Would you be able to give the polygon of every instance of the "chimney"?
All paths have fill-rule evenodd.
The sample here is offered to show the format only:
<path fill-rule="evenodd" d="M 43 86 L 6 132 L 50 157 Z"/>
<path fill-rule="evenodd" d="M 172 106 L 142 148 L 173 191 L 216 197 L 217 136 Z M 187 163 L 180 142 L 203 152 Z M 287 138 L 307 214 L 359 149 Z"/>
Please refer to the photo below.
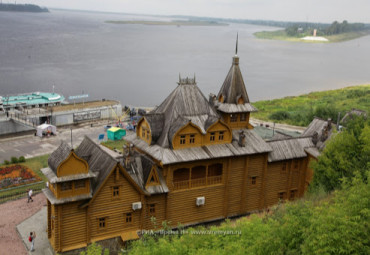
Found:
<path fill-rule="evenodd" d="M 318 133 L 315 131 L 312 137 L 312 141 L 315 146 L 316 146 L 319 139 L 318 137 Z"/>
<path fill-rule="evenodd" d="M 246 137 L 244 133 L 244 131 L 240 131 L 239 134 L 239 139 L 238 143 L 240 147 L 245 147 L 245 142 L 246 144 L 245 140 L 245 136 Z"/>
<path fill-rule="evenodd" d="M 211 93 L 209 95 L 209 102 L 213 107 L 215 105 L 216 101 L 216 95 L 215 95 Z"/>
<path fill-rule="evenodd" d="M 332 119 L 330 118 L 328 118 L 327 124 L 328 122 L 327 127 L 328 132 L 330 129 L 331 131 L 332 125 Z"/>

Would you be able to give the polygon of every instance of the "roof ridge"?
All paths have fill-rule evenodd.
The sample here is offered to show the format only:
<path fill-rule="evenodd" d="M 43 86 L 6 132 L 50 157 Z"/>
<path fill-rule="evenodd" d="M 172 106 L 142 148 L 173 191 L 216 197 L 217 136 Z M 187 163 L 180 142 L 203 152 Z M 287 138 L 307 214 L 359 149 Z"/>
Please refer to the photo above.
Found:
<path fill-rule="evenodd" d="M 292 137 L 281 138 L 274 140 L 269 140 L 265 141 L 269 143 L 270 142 L 284 141 L 287 140 L 294 140 L 303 139 L 312 138 L 312 136 L 311 136 L 305 135 L 307 136 Z"/>
<path fill-rule="evenodd" d="M 88 139 L 93 144 L 100 150 L 112 159 L 118 163 L 120 161 L 116 159 L 106 151 L 105 150 L 100 147 L 103 146 L 108 149 L 110 148 L 106 147 L 103 145 L 95 143 L 95 141 L 94 141 L 89 137 L 86 135 L 85 134 L 84 139 Z"/>

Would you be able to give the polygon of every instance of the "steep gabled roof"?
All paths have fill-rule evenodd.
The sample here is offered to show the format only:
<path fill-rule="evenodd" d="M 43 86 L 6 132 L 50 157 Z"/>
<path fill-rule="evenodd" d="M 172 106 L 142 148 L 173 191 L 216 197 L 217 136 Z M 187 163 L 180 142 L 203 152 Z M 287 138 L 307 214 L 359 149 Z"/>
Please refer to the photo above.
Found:
<path fill-rule="evenodd" d="M 66 142 L 62 141 L 59 147 L 52 153 L 48 159 L 48 164 L 51 170 L 56 174 L 57 174 L 57 169 L 60 164 L 68 157 L 72 150 L 72 149 Z"/>
<path fill-rule="evenodd" d="M 335 126 L 330 120 L 326 120 L 316 117 L 315 117 L 306 129 L 301 135 L 301 137 L 304 137 L 309 136 L 314 137 L 316 133 L 317 135 L 317 140 L 315 146 L 320 150 L 324 149 L 327 140 L 328 141 L 329 140 L 333 133 Z"/>
<path fill-rule="evenodd" d="M 127 170 L 127 172 L 131 177 L 138 185 L 143 190 L 144 190 L 150 194 L 157 194 L 166 193 L 169 191 L 165 180 L 162 173 L 162 169 L 157 166 L 154 161 L 145 155 L 136 151 L 132 155 L 128 155 L 124 156 L 124 162 L 130 161 L 123 167 Z M 150 175 L 152 168 L 154 168 L 158 175 L 159 181 L 158 185 L 154 185 L 146 187 L 146 184 Z"/>
<path fill-rule="evenodd" d="M 148 122 L 154 135 L 152 138 L 152 144 L 156 144 L 167 149 L 171 147 L 172 136 L 187 122 L 191 122 L 199 128 L 204 134 L 206 129 L 206 121 L 208 126 L 210 125 L 210 121 L 216 121 L 220 118 L 215 109 L 210 104 L 205 97 L 196 84 L 195 79 L 181 79 L 176 89 L 155 109 L 144 117 L 148 120 Z"/>
<path fill-rule="evenodd" d="M 220 97 L 224 98 L 222 102 L 217 103 L 218 110 L 228 113 L 239 112 L 252 112 L 257 110 L 252 104 L 251 106 L 249 99 L 244 82 L 239 66 L 239 58 L 236 54 L 233 58 L 232 65 L 218 94 L 217 99 L 218 101 Z M 243 99 L 243 104 L 238 104 L 238 99 Z"/>
<path fill-rule="evenodd" d="M 89 137 L 85 136 L 85 137 L 76 150 L 76 155 L 82 158 L 86 159 L 89 166 L 89 170 L 97 174 L 96 178 L 92 179 L 92 186 L 93 194 L 96 192 L 107 177 L 115 165 L 119 162 L 111 155 L 105 150 L 101 148 L 101 146 L 92 141 Z"/>

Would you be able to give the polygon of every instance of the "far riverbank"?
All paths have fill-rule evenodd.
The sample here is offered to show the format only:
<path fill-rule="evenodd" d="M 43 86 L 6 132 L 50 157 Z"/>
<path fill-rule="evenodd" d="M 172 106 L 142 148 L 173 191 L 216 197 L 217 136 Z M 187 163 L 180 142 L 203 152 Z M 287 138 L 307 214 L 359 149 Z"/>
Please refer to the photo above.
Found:
<path fill-rule="evenodd" d="M 370 35 L 370 30 L 364 31 L 360 31 L 343 33 L 334 35 L 325 36 L 323 37 L 327 39 L 327 41 L 323 40 L 304 40 L 304 35 L 303 37 L 289 36 L 285 30 L 278 30 L 276 31 L 264 31 L 256 32 L 255 31 L 254 36 L 259 39 L 263 39 L 278 40 L 295 42 L 316 43 L 330 43 L 347 41 L 366 36 Z"/>

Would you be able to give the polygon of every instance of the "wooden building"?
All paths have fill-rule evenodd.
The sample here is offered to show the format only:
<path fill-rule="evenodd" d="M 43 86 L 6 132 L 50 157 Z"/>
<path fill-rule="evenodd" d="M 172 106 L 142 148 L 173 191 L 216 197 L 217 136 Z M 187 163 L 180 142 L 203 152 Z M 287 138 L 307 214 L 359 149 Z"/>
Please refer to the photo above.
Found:
<path fill-rule="evenodd" d="M 311 155 L 318 151 L 311 136 L 278 139 L 266 142 L 256 134 L 249 122 L 250 113 L 257 110 L 250 102 L 239 66 L 239 57 L 235 55 L 229 72 L 217 96 L 213 95 L 207 100 L 198 87 L 195 78 L 179 79 L 178 85 L 159 106 L 139 120 L 136 134 L 125 137 L 129 144 L 122 156 L 105 148 L 86 137 L 75 151 L 63 142 L 49 157 L 49 168 L 43 170 L 51 185 L 44 192 L 48 200 L 48 237 L 55 251 L 61 252 L 87 246 L 91 242 L 117 237 L 127 240 L 138 238 L 137 230 L 156 228 L 152 220 L 154 216 L 158 223 L 166 221 L 175 227 L 180 223 L 186 225 L 201 223 L 254 212 L 276 204 L 280 200 L 288 199 L 292 200 L 303 195 L 309 181 L 308 166 Z"/>

